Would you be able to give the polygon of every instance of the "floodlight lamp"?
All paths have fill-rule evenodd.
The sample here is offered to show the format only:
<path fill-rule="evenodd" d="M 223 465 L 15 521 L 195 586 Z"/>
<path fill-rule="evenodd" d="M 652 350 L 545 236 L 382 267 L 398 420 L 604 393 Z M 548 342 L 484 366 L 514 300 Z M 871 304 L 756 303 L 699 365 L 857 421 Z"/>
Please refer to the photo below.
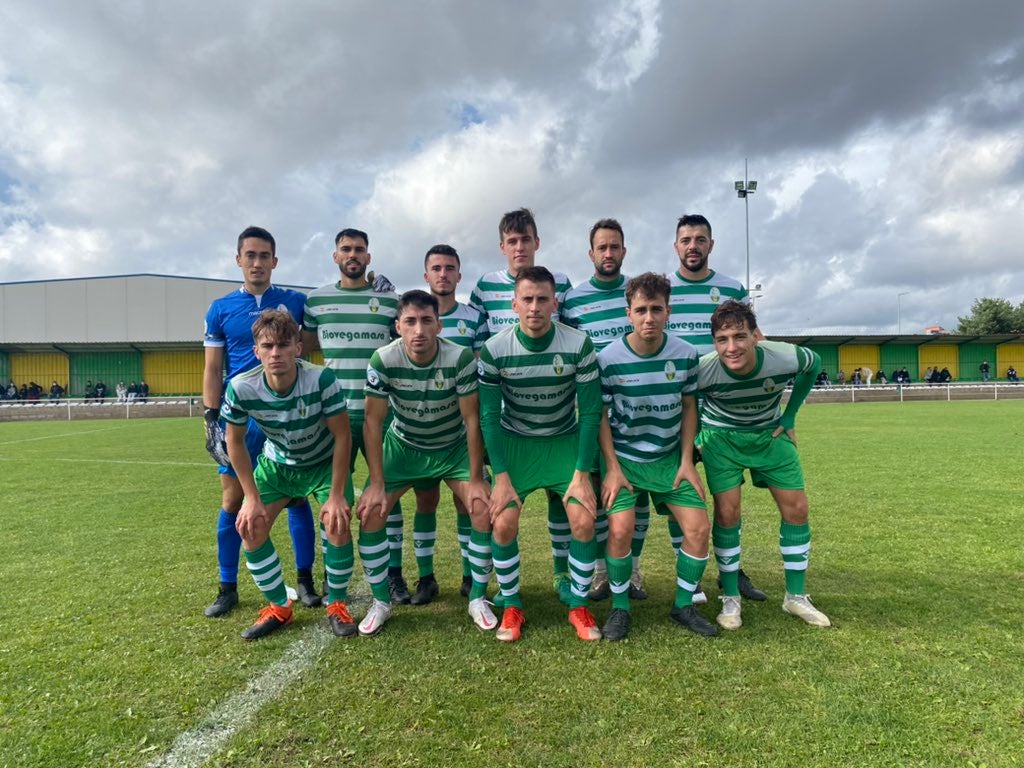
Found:
<path fill-rule="evenodd" d="M 750 180 L 747 185 L 747 192 L 755 192 L 757 188 L 757 181 L 753 180 Z"/>
<path fill-rule="evenodd" d="M 744 182 L 742 181 L 735 181 L 734 184 L 734 188 L 737 192 L 745 190 L 744 189 Z"/>
<path fill-rule="evenodd" d="M 737 194 L 738 198 L 742 198 L 741 199 L 746 197 L 747 193 L 745 190 L 737 190 Z"/>

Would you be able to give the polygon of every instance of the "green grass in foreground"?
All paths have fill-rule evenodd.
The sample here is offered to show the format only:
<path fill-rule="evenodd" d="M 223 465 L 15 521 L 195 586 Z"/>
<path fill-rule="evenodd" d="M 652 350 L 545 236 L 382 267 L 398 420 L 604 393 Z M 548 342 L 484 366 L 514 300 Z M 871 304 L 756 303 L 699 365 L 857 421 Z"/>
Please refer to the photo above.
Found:
<path fill-rule="evenodd" d="M 782 577 L 777 545 L 778 517 L 766 492 L 749 490 L 744 529 L 744 568 L 772 597 L 767 604 L 744 603 L 744 629 L 708 641 L 692 636 L 667 620 L 675 574 L 662 519 L 654 520 L 643 560 L 651 599 L 634 605 L 634 631 L 623 644 L 577 642 L 550 588 L 550 559 L 540 493 L 531 498 L 525 518 L 523 578 L 529 623 L 522 643 L 508 647 L 473 629 L 457 590 L 454 526 L 448 501 L 441 511 L 437 560 L 443 598 L 426 608 L 401 607 L 380 638 L 332 641 L 314 665 L 209 762 L 233 766 L 336 765 L 373 766 L 437 765 L 1021 765 L 1024 739 L 1024 674 L 1021 670 L 1024 572 L 1020 542 L 1020 455 L 1024 402 L 931 402 L 910 404 L 811 405 L 802 411 L 797 430 L 807 475 L 814 537 L 808 589 L 836 627 L 817 631 L 781 613 Z M 242 608 L 219 622 L 201 616 L 216 587 L 213 523 L 220 493 L 195 420 L 0 424 L 5 524 L 0 535 L 5 622 L 0 652 L 0 766 L 143 765 L 165 752 L 180 732 L 195 728 L 323 619 L 322 612 L 298 610 L 294 625 L 260 643 L 246 644 L 237 637 L 261 604 L 254 586 L 242 573 Z M 705 581 L 711 619 L 718 610 L 713 564 Z M 290 544 L 283 523 L 274 539 L 290 566 Z M 602 622 L 609 606 L 599 603 L 594 611 Z"/>

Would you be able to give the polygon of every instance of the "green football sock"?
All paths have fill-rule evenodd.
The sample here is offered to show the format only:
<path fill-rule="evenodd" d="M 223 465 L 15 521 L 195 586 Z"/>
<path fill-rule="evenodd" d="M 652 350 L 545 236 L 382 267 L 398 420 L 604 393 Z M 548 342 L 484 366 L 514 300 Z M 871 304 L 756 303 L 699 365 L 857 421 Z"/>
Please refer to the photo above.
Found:
<path fill-rule="evenodd" d="M 568 562 L 570 534 L 570 527 L 565 509 L 561 498 L 554 494 L 549 492 L 547 496 L 548 505 L 547 510 L 549 535 L 552 547 L 553 571 L 555 575 L 567 574 L 569 570 Z"/>
<path fill-rule="evenodd" d="M 811 534 L 809 524 L 793 525 L 782 521 L 780 525 L 779 544 L 783 561 L 786 587 L 787 592 L 791 594 L 805 594 L 806 588 L 806 573 L 808 565 Z"/>
<path fill-rule="evenodd" d="M 327 584 L 327 604 L 347 601 L 347 591 L 354 568 L 354 547 L 351 540 L 339 547 L 325 540 L 324 560 Z"/>
<path fill-rule="evenodd" d="M 486 596 L 486 591 L 492 572 L 492 538 L 490 532 L 482 532 L 471 529 L 470 536 L 468 561 L 472 570 L 472 576 L 473 582 L 469 596 L 470 600 Z"/>
<path fill-rule="evenodd" d="M 492 540 L 492 553 L 494 570 L 504 601 L 504 605 L 522 608 L 522 601 L 519 590 L 520 558 L 518 539 L 514 539 L 508 544 L 502 545 Z"/>
<path fill-rule="evenodd" d="M 648 505 L 638 506 L 635 507 L 635 519 L 634 532 L 631 544 L 632 565 L 634 569 L 639 568 L 639 562 L 643 549 L 649 525 L 650 515 L 650 508 Z"/>
<path fill-rule="evenodd" d="M 712 528 L 712 543 L 722 585 L 722 594 L 729 596 L 739 596 L 740 542 L 740 535 L 741 529 L 739 525 L 731 528 L 720 527 L 716 522 Z"/>
<path fill-rule="evenodd" d="M 471 538 L 472 528 L 470 515 L 467 513 L 457 513 L 456 517 L 457 535 L 460 547 L 460 552 L 462 563 L 462 573 L 463 577 L 468 577 L 472 575 L 472 571 L 469 559 L 469 554 L 468 550 Z M 488 542 L 488 553 L 490 546 Z"/>
<path fill-rule="evenodd" d="M 387 567 L 401 571 L 403 563 L 404 521 L 400 500 L 393 505 L 386 520 L 385 528 L 388 545 L 389 562 Z"/>
<path fill-rule="evenodd" d="M 268 538 L 262 545 L 252 552 L 245 551 L 245 555 L 247 566 L 257 586 L 269 602 L 281 606 L 288 605 L 288 597 L 279 558 L 272 541 Z"/>
<path fill-rule="evenodd" d="M 672 516 L 668 516 L 668 529 L 673 553 L 677 554 L 681 550 L 684 537 L 682 529 L 678 522 Z"/>
<path fill-rule="evenodd" d="M 630 611 L 629 589 L 632 572 L 632 557 L 628 555 L 621 557 L 606 557 L 608 579 L 612 597 L 612 607 Z"/>
<path fill-rule="evenodd" d="M 571 586 L 570 609 L 587 605 L 587 597 L 593 577 L 597 546 L 596 540 L 592 538 L 587 541 L 582 541 L 573 536 L 570 540 L 569 549 L 569 567 Z"/>
<path fill-rule="evenodd" d="M 702 578 L 708 562 L 708 556 L 701 558 L 694 557 L 682 550 L 677 556 L 676 568 L 677 584 L 674 603 L 675 607 L 680 608 L 691 605 L 694 592 Z"/>
<path fill-rule="evenodd" d="M 436 535 L 436 515 L 422 512 L 417 510 L 414 515 L 413 528 L 413 543 L 418 572 L 420 578 L 433 574 L 434 570 L 433 560 Z"/>
<path fill-rule="evenodd" d="M 596 554 L 599 561 L 604 560 L 606 553 L 606 547 L 609 530 L 608 514 L 603 508 L 599 507 L 597 511 L 595 522 L 595 539 L 597 547 Z"/>
<path fill-rule="evenodd" d="M 390 595 L 387 579 L 387 572 L 389 556 L 389 543 L 385 529 L 371 532 L 360 531 L 358 545 L 360 555 L 366 580 L 370 587 L 374 598 L 386 603 L 390 603 Z"/>

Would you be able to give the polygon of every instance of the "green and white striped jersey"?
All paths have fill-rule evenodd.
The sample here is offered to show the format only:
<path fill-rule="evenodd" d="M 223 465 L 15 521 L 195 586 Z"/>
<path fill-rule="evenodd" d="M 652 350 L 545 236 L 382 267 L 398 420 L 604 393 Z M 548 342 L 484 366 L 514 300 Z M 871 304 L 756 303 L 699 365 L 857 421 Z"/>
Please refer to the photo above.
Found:
<path fill-rule="evenodd" d="M 696 347 L 700 356 L 714 351 L 710 320 L 711 316 L 719 304 L 730 299 L 745 302 L 749 301 L 748 294 L 740 281 L 712 270 L 704 280 L 692 281 L 685 278 L 677 271 L 669 276 L 671 287 L 670 313 L 665 331 L 688 341 Z"/>
<path fill-rule="evenodd" d="M 567 293 L 560 307 L 562 322 L 586 332 L 599 352 L 614 340 L 631 332 L 633 328 L 626 316 L 625 286 L 629 278 L 621 275 L 612 281 L 601 281 L 592 276 L 587 282 L 573 288 Z"/>
<path fill-rule="evenodd" d="M 332 458 L 335 442 L 324 419 L 346 412 L 346 400 L 343 387 L 333 371 L 300 359 L 297 363 L 297 379 L 290 391 L 284 395 L 277 395 L 266 382 L 262 365 L 235 376 L 228 383 L 220 415 L 230 424 L 245 425 L 250 417 L 259 425 L 266 436 L 262 454 L 278 464 L 300 467 L 315 466 Z"/>
<path fill-rule="evenodd" d="M 317 333 L 326 366 L 336 371 L 346 393 L 351 421 L 354 429 L 362 425 L 364 413 L 363 394 L 366 377 L 366 367 L 373 352 L 388 343 L 392 337 L 392 323 L 397 314 L 398 296 L 393 292 L 375 292 L 369 284 L 365 288 L 346 289 L 335 283 L 315 289 L 307 296 L 304 313 L 304 325 L 306 330 Z"/>
<path fill-rule="evenodd" d="M 682 410 L 682 396 L 696 395 L 698 355 L 692 344 L 666 334 L 661 348 L 653 355 L 644 356 L 635 352 L 624 337 L 613 342 L 598 354 L 603 402 L 609 407 L 609 422 L 616 454 L 631 461 L 645 463 L 657 461 L 676 450 L 681 440 Z"/>
<path fill-rule="evenodd" d="M 440 336 L 460 346 L 467 347 L 473 351 L 478 352 L 489 335 L 487 324 L 480 310 L 465 304 L 457 303 L 450 312 L 440 315 L 440 320 L 442 328 Z"/>
<path fill-rule="evenodd" d="M 414 448 L 429 451 L 446 449 L 465 439 L 466 432 L 459 405 L 459 399 L 477 393 L 476 358 L 471 350 L 443 339 L 438 340 L 438 351 L 431 363 L 421 366 L 410 360 L 401 338 L 372 353 L 365 375 L 365 396 L 389 400 L 394 418 L 389 428 L 401 441 Z"/>
<path fill-rule="evenodd" d="M 480 278 L 471 293 L 470 306 L 480 310 L 486 321 L 490 335 L 493 336 L 503 330 L 518 324 L 519 318 L 512 308 L 512 300 L 514 296 L 515 279 L 506 269 L 487 273 Z M 571 283 L 566 275 L 560 272 L 552 272 L 555 282 L 555 297 L 560 307 L 566 294 L 572 288 Z M 560 320 L 557 309 L 551 318 L 555 321 Z"/>
<path fill-rule="evenodd" d="M 761 341 L 756 346 L 757 362 L 753 371 L 745 376 L 740 376 L 729 371 L 720 361 L 717 353 L 710 353 L 700 357 L 698 388 L 702 397 L 701 424 L 703 429 L 759 430 L 776 428 L 780 423 L 781 412 L 780 407 L 781 398 L 790 379 L 813 370 L 821 365 L 815 352 L 809 349 L 782 342 Z"/>
<path fill-rule="evenodd" d="M 478 366 L 481 387 L 499 387 L 504 400 L 499 423 L 504 430 L 522 436 L 552 436 L 573 433 L 577 428 L 576 406 L 577 386 L 586 382 L 596 382 L 598 375 L 596 356 L 592 341 L 582 332 L 555 321 L 547 337 L 534 340 L 521 332 L 518 326 L 508 328 L 487 340 L 480 354 Z"/>

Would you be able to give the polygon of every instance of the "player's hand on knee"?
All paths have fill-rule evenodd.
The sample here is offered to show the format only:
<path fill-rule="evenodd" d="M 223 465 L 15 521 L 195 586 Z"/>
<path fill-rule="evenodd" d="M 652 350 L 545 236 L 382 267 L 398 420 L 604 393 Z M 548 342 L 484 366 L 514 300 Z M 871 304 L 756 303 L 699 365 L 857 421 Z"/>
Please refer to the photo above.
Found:
<path fill-rule="evenodd" d="M 320 517 L 328 534 L 332 536 L 339 536 L 349 526 L 351 518 L 351 509 L 347 501 L 343 498 L 337 501 L 331 496 L 324 504 L 321 509 Z"/>
<path fill-rule="evenodd" d="M 673 482 L 673 488 L 678 489 L 683 482 L 689 482 L 702 500 L 706 500 L 705 490 L 700 476 L 692 462 L 685 462 L 680 465 Z"/>
<path fill-rule="evenodd" d="M 620 467 L 608 469 L 602 482 L 601 489 L 601 498 L 605 509 L 611 509 L 620 491 L 625 487 L 631 494 L 634 489 L 625 476 Z"/>
<path fill-rule="evenodd" d="M 219 410 L 207 407 L 204 411 L 204 427 L 207 452 L 215 462 L 221 466 L 230 467 L 231 465 L 226 446 L 226 437 L 224 427 L 219 418 Z"/>
<path fill-rule="evenodd" d="M 250 502 L 248 498 L 236 517 L 236 528 L 243 541 L 251 541 L 260 537 L 262 533 L 268 530 L 268 514 L 261 502 Z"/>
<path fill-rule="evenodd" d="M 590 478 L 589 472 L 583 472 L 576 470 L 566 492 L 562 498 L 563 504 L 568 505 L 572 499 L 587 512 L 590 517 L 596 519 L 597 511 L 597 501 Z"/>
<path fill-rule="evenodd" d="M 513 486 L 507 473 L 502 473 L 496 476 L 494 485 L 490 494 L 490 518 L 492 525 L 503 512 L 511 506 L 521 510 L 522 503 Z"/>

